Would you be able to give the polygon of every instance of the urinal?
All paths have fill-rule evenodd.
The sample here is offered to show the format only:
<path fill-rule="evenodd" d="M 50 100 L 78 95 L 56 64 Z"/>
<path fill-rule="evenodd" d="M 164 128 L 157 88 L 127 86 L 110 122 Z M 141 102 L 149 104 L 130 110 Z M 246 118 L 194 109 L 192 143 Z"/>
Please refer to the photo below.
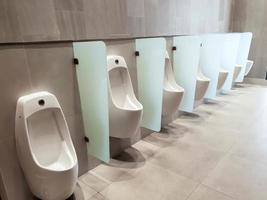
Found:
<path fill-rule="evenodd" d="M 242 65 L 236 65 L 234 69 L 233 80 L 233 84 L 235 82 L 240 73 L 242 69 Z"/>
<path fill-rule="evenodd" d="M 202 97 L 203 99 L 208 88 L 210 81 L 210 79 L 204 76 L 200 70 L 198 72 L 197 79 L 196 88 L 195 97 L 195 101 L 198 101 L 202 99 Z"/>
<path fill-rule="evenodd" d="M 17 151 L 21 166 L 25 175 L 28 184 L 33 194 L 37 197 L 44 200 L 63 200 L 72 195 L 77 181 L 78 171 L 78 165 L 75 151 L 64 115 L 60 106 L 55 96 L 47 92 L 39 92 L 24 96 L 19 98 L 17 102 L 16 118 L 15 123 L 15 134 Z"/>
<path fill-rule="evenodd" d="M 245 72 L 245 76 L 247 76 L 251 69 L 252 69 L 254 62 L 255 61 L 248 60 L 246 66 Z"/>
<path fill-rule="evenodd" d="M 166 50 L 165 61 L 165 69 L 164 78 L 163 95 L 162 114 L 163 116 L 170 115 L 170 116 L 174 114 L 178 109 L 179 104 L 180 104 L 184 93 L 184 89 L 177 84 L 175 80 L 171 63 L 169 56 L 167 51 Z"/>
<path fill-rule="evenodd" d="M 219 74 L 217 88 L 217 90 L 220 90 L 223 86 L 228 76 L 229 72 L 227 70 L 221 69 L 220 68 Z"/>
<path fill-rule="evenodd" d="M 111 137 L 122 138 L 130 138 L 137 130 L 140 126 L 142 116 L 143 108 L 141 104 L 136 98 L 133 89 L 132 84 L 127 65 L 123 57 L 119 56 L 107 56 L 107 66 L 109 81 L 109 129 Z"/>

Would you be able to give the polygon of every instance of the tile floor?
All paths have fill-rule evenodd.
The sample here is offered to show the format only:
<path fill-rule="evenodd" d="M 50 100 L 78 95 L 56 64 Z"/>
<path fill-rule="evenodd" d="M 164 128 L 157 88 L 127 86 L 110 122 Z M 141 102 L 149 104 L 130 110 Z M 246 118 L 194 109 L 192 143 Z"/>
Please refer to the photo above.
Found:
<path fill-rule="evenodd" d="M 140 141 L 115 158 L 108 164 L 102 164 L 79 178 L 79 185 L 85 200 L 211 200 L 267 200 L 267 126 L 267 88 L 254 85 L 243 85 L 235 88 L 228 95 L 220 95 L 215 101 L 200 105 L 193 114 L 184 115 L 162 129 L 161 133 L 154 133 Z"/>

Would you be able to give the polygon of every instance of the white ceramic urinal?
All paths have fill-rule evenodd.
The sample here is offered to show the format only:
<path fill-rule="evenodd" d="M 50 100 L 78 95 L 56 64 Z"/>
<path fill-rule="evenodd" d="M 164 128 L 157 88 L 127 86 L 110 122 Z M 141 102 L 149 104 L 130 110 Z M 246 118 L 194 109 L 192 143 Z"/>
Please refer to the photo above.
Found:
<path fill-rule="evenodd" d="M 24 96 L 19 98 L 17 104 L 15 133 L 17 151 L 21 166 L 24 172 L 28 184 L 33 194 L 39 198 L 46 200 L 63 200 L 68 198 L 73 192 L 77 181 L 78 171 L 78 165 L 76 155 L 65 118 L 61 108 L 55 96 L 47 92 L 39 92 Z"/>
<path fill-rule="evenodd" d="M 245 70 L 245 74 L 243 75 L 247 76 L 251 69 L 252 69 L 254 62 L 255 61 L 247 60 L 246 69 Z"/>
<path fill-rule="evenodd" d="M 136 98 L 132 86 L 131 79 L 128 70 L 127 65 L 123 57 L 119 56 L 108 56 L 107 59 L 108 70 L 109 84 L 109 122 L 110 136 L 118 138 L 130 138 L 137 130 L 140 126 L 142 115 L 143 107 L 140 102 Z"/>
<path fill-rule="evenodd" d="M 237 79 L 237 78 L 239 75 L 242 69 L 242 65 L 236 65 L 234 70 L 233 79 L 233 84 Z"/>
<path fill-rule="evenodd" d="M 220 90 L 223 86 L 228 76 L 229 72 L 227 70 L 221 69 L 220 68 L 219 74 L 217 88 L 217 90 Z"/>
<path fill-rule="evenodd" d="M 203 99 L 208 88 L 210 81 L 210 79 L 204 76 L 200 70 L 198 72 L 197 79 L 196 88 L 195 97 L 195 101 L 198 101 L 202 99 L 202 97 Z"/>
<path fill-rule="evenodd" d="M 163 96 L 162 115 L 164 116 L 169 115 L 173 115 L 177 110 L 182 99 L 184 93 L 184 89 L 177 84 L 174 77 L 173 70 L 172 68 L 170 59 L 167 51 L 166 50 L 165 61 L 165 68 L 164 79 Z"/>

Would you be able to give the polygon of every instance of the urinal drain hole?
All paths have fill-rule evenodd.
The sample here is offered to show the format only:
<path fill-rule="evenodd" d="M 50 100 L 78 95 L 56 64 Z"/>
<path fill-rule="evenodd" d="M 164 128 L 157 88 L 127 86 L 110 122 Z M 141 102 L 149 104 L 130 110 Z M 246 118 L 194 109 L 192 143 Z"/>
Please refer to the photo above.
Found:
<path fill-rule="evenodd" d="M 44 106 L 45 105 L 45 101 L 42 99 L 38 101 L 38 103 L 40 106 Z"/>
<path fill-rule="evenodd" d="M 117 58 L 115 61 L 116 64 L 119 64 L 119 60 Z"/>

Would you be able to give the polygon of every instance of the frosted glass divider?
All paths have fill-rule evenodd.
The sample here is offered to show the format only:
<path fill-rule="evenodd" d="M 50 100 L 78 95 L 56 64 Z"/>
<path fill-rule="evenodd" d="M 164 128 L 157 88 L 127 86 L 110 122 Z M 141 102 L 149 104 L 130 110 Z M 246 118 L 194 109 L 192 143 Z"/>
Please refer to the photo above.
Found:
<path fill-rule="evenodd" d="M 109 130 L 108 107 L 108 99 L 107 78 L 106 47 L 104 43 L 100 41 L 95 42 L 77 42 L 73 43 L 74 57 L 78 59 L 79 63 L 76 66 L 76 71 L 81 102 L 81 106 L 84 126 L 86 136 L 90 139 L 90 143 L 88 143 L 87 147 L 89 154 L 93 155 L 103 161 L 108 162 L 110 158 L 109 147 Z"/>
<path fill-rule="evenodd" d="M 201 41 L 199 36 L 179 36 L 173 38 L 173 45 L 176 49 L 173 53 L 173 64 L 175 77 L 176 81 L 179 85 L 185 89 L 184 96 L 179 108 L 180 110 L 188 112 L 192 112 L 194 108 L 194 102 L 196 86 L 197 77 L 199 66 L 200 49 L 200 45 Z"/>
<path fill-rule="evenodd" d="M 202 35 L 201 38 L 201 44 L 202 42 L 200 53 L 200 67 L 202 72 L 206 77 L 210 79 L 210 81 L 209 86 L 205 95 L 205 98 L 212 99 L 216 98 L 217 91 L 217 87 L 220 70 L 220 60 L 221 46 L 222 36 L 218 34 L 209 34 L 207 35 Z"/>
<path fill-rule="evenodd" d="M 136 45 L 136 49 L 139 53 L 139 56 L 137 56 L 137 66 L 138 88 L 138 95 L 139 99 L 143 106 L 143 113 L 142 126 L 149 129 L 156 131 L 160 131 L 161 127 L 162 104 L 163 96 L 163 86 L 164 70 L 165 62 L 166 40 L 163 38 L 148 38 L 144 39 L 136 39 L 135 43 Z"/>
<path fill-rule="evenodd" d="M 251 44 L 252 39 L 253 35 L 251 32 L 247 32 L 245 33 L 241 33 L 240 37 L 240 41 L 239 46 L 237 59 L 236 63 L 242 66 L 242 67 L 241 71 L 236 80 L 236 82 L 243 82 L 246 68 L 248 58 Z"/>
<path fill-rule="evenodd" d="M 233 82 L 233 77 L 234 71 L 236 64 L 238 50 L 239 46 L 240 38 L 240 34 L 238 33 L 228 33 L 223 35 L 224 38 L 223 39 L 221 57 L 221 64 L 222 68 L 227 70 L 230 72 L 229 73 L 226 80 L 224 86 L 223 84 L 222 91 L 225 92 L 231 90 Z"/>

